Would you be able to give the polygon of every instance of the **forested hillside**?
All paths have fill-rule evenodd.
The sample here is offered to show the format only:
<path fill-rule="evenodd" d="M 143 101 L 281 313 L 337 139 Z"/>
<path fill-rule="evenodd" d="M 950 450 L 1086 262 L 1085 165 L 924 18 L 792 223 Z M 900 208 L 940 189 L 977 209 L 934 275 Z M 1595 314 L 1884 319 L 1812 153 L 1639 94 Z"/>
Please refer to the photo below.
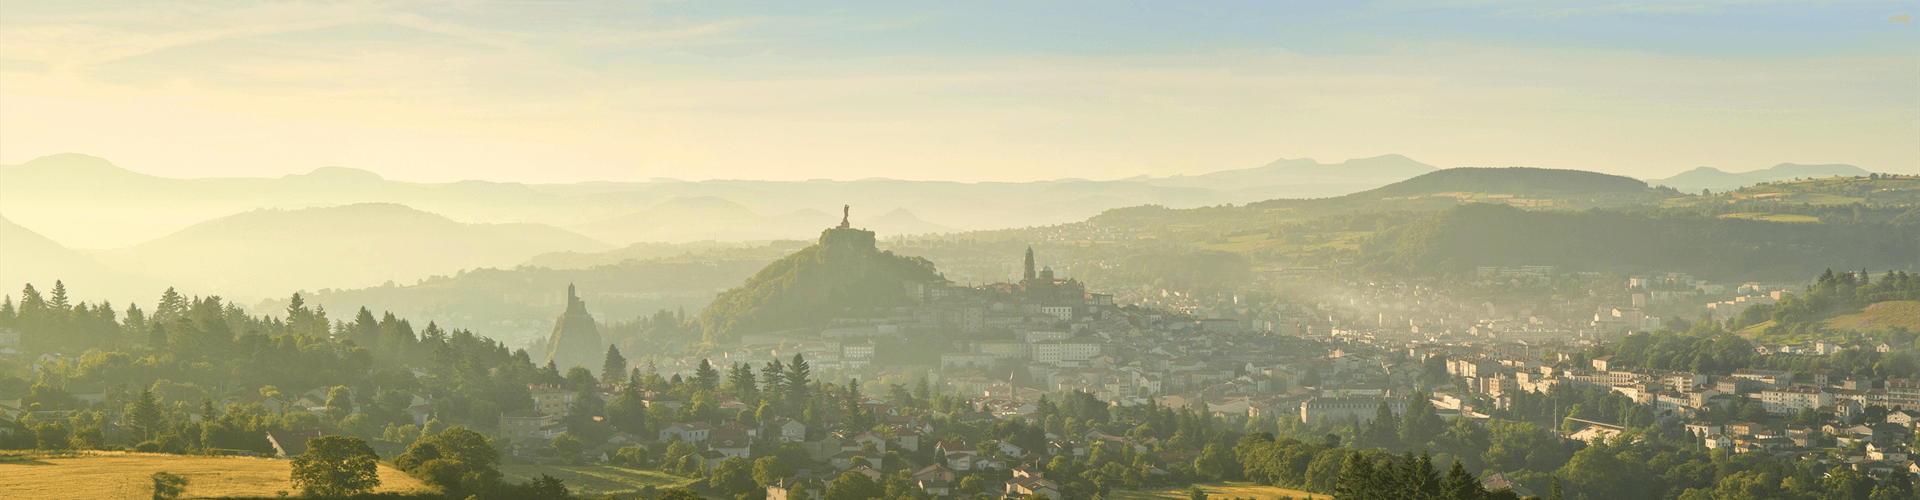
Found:
<path fill-rule="evenodd" d="M 1633 212 L 1594 210 L 1580 212 L 1534 211 L 1476 203 L 1446 210 L 1377 236 L 1359 256 L 1365 269 L 1398 274 L 1465 275 L 1478 266 L 1556 265 L 1572 270 L 1605 271 L 1614 266 L 1643 266 L 1716 279 L 1792 280 L 1819 273 L 1820 268 L 1833 264 L 1845 268 L 1903 268 L 1914 261 L 1916 226 L 1909 223 L 1876 223 L 1864 217 L 1858 224 L 1849 219 L 1829 224 L 1802 224 L 1710 216 L 1675 211 Z"/>

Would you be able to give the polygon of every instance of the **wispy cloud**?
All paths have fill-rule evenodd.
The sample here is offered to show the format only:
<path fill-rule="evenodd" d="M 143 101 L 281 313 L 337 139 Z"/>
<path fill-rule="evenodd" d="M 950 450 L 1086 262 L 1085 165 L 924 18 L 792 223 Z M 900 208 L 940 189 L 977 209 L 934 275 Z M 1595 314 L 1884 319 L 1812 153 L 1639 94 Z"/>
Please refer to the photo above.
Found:
<path fill-rule="evenodd" d="M 1500 15 L 1518 15 L 1557 19 L 1583 15 L 1604 14 L 1659 14 L 1720 12 L 1725 6 L 1717 5 L 1691 4 L 1674 5 L 1621 3 L 1584 7 L 1544 8 L 1532 9 L 1510 9 L 1501 11 Z"/>
<path fill-rule="evenodd" d="M 0 161 L 17 163 L 40 154 L 79 150 L 172 175 L 239 175 L 272 163 L 273 175 L 331 164 L 373 168 L 396 178 L 552 180 L 666 177 L 933 177 L 965 180 L 1197 172 L 1259 164 L 1280 156 L 1338 159 L 1393 152 L 1448 166 L 1525 164 L 1664 175 L 1670 166 L 1850 161 L 1889 171 L 1920 162 L 1909 143 L 1919 113 L 1909 94 L 1912 57 L 1702 58 L 1637 50 L 1486 43 L 1429 35 L 1389 38 L 1369 51 L 1320 53 L 1267 43 L 1150 46 L 1148 50 L 1067 50 L 1045 44 L 1058 30 L 1091 30 L 1080 17 L 1018 28 L 1019 12 L 959 19 L 953 12 L 690 12 L 643 4 L 365 2 L 208 5 L 108 3 L 89 8 L 10 9 L 0 24 L 10 41 L 1 47 Z M 1559 3 L 1575 22 L 1596 12 L 1729 5 L 1698 1 L 1693 4 Z M 1479 2 L 1474 16 L 1509 11 L 1530 26 L 1538 13 L 1509 2 Z M 1041 41 L 1023 45 L 1003 41 L 1027 34 Z M 913 164 L 920 176 L 896 171 Z"/>

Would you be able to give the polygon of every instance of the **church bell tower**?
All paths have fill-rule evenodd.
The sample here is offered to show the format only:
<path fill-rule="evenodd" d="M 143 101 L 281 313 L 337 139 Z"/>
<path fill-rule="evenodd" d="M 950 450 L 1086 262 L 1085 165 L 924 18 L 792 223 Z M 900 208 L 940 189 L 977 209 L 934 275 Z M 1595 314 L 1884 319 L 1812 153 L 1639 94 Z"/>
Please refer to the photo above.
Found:
<path fill-rule="evenodd" d="M 1031 280 L 1036 279 L 1037 275 L 1033 250 L 1029 247 L 1025 252 L 1024 271 L 1024 280 Z"/>

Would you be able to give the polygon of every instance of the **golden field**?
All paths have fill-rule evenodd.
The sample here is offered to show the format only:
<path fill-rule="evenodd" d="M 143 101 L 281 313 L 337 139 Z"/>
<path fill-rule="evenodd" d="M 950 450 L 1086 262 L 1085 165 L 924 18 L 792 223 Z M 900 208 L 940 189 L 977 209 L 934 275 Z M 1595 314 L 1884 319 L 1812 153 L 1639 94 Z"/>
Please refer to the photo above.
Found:
<path fill-rule="evenodd" d="M 512 483 L 524 482 L 534 479 L 543 473 L 562 480 L 573 494 L 588 495 L 616 494 L 623 495 L 632 495 L 647 486 L 664 489 L 687 485 L 694 480 L 663 473 L 604 465 L 567 466 L 563 465 L 501 465 L 502 480 Z"/>
<path fill-rule="evenodd" d="M 1235 498 L 1251 498 L 1257 500 L 1297 499 L 1332 500 L 1331 496 L 1261 485 L 1245 482 L 1228 482 L 1197 485 L 1213 500 L 1225 500 Z M 1184 500 L 1188 498 L 1188 488 L 1166 490 L 1140 491 L 1113 490 L 1107 498 L 1114 500 Z"/>
<path fill-rule="evenodd" d="M 60 500 L 65 499 L 151 499 L 151 474 L 162 471 L 185 477 L 191 481 L 185 491 L 185 498 L 213 498 L 233 496 L 273 497 L 283 490 L 293 495 L 299 494 L 290 484 L 290 462 L 285 460 L 237 457 L 214 457 L 112 452 L 79 452 L 61 455 L 0 454 L 0 499 Z M 381 463 L 379 492 L 427 492 L 433 489 L 396 469 Z"/>

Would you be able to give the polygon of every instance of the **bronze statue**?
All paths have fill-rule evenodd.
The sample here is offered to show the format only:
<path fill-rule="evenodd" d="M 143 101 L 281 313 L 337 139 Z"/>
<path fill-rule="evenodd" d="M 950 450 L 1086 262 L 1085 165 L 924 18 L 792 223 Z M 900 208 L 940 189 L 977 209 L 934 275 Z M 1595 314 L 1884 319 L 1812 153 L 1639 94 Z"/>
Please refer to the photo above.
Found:
<path fill-rule="evenodd" d="M 850 228 L 849 216 L 850 218 L 850 205 L 843 205 L 843 219 L 839 227 L 842 228 Z"/>

